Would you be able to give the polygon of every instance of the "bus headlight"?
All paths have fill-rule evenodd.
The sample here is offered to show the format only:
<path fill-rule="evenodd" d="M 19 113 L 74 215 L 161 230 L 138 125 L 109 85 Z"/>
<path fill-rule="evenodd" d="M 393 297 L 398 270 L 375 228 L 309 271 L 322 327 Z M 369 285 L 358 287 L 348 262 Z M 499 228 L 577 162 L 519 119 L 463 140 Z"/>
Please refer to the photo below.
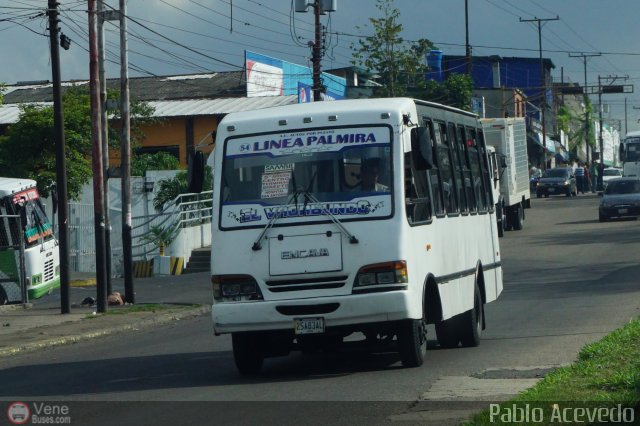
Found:
<path fill-rule="evenodd" d="M 354 288 L 375 285 L 400 284 L 404 284 L 408 282 L 408 278 L 406 262 L 401 260 L 402 261 L 396 261 L 367 265 L 363 267 L 359 270 L 354 283 Z"/>
<path fill-rule="evenodd" d="M 212 275 L 211 280 L 214 300 L 219 301 L 240 301 L 263 300 L 263 296 L 255 279 L 249 275 Z"/>

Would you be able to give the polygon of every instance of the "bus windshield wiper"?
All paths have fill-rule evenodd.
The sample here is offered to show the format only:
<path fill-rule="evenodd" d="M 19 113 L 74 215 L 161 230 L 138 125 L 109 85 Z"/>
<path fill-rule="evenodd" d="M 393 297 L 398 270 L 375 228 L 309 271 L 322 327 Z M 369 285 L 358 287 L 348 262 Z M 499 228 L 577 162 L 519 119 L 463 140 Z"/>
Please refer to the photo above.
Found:
<path fill-rule="evenodd" d="M 275 222 L 282 217 L 282 214 L 285 208 L 293 204 L 298 211 L 298 197 L 303 194 L 304 198 L 303 210 L 306 210 L 309 201 L 315 204 L 321 205 L 322 203 L 310 193 L 310 188 L 313 182 L 313 177 L 307 189 L 301 188 L 295 190 L 291 195 L 286 205 L 282 205 L 278 210 L 271 218 L 258 237 L 254 242 L 251 249 L 255 251 L 262 249 L 261 241 L 270 228 L 274 226 Z M 359 240 L 345 228 L 343 224 L 326 208 L 321 208 L 322 213 L 328 216 L 348 237 L 350 243 L 355 244 L 359 243 Z M 292 182 L 295 189 L 295 173 L 292 173 Z"/>
<path fill-rule="evenodd" d="M 359 240 L 354 235 L 350 233 L 338 218 L 326 207 L 322 206 L 320 209 L 322 213 L 329 217 L 348 237 L 351 244 L 358 244 Z M 296 192 L 296 196 L 299 195 L 304 195 L 305 199 L 304 205 L 305 209 L 309 201 L 317 205 L 322 205 L 322 202 L 320 201 L 307 190 L 302 189 Z"/>
<path fill-rule="evenodd" d="M 282 217 L 282 214 L 286 207 L 292 205 L 292 201 L 296 200 L 296 209 L 297 207 L 297 199 L 298 193 L 296 190 L 290 197 L 288 201 L 285 205 L 281 205 L 271 218 L 267 224 L 263 229 L 258 238 L 254 242 L 252 246 L 252 250 L 255 251 L 262 249 L 261 241 L 264 236 L 267 232 L 275 223 L 278 219 Z"/>

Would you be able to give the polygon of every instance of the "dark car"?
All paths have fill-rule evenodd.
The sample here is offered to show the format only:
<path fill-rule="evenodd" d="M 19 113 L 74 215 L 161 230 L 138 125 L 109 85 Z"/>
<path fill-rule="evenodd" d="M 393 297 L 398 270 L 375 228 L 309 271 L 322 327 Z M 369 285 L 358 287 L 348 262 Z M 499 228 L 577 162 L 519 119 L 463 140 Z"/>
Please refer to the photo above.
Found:
<path fill-rule="evenodd" d="M 636 178 L 617 178 L 609 181 L 599 205 L 599 221 L 603 222 L 615 217 L 636 217 L 640 216 L 640 179 Z"/>
<path fill-rule="evenodd" d="M 550 195 L 565 195 L 569 197 L 577 195 L 576 179 L 571 168 L 567 167 L 559 167 L 545 170 L 542 176 L 538 181 L 536 189 L 536 193 L 537 199 L 543 196 L 548 197 Z"/>

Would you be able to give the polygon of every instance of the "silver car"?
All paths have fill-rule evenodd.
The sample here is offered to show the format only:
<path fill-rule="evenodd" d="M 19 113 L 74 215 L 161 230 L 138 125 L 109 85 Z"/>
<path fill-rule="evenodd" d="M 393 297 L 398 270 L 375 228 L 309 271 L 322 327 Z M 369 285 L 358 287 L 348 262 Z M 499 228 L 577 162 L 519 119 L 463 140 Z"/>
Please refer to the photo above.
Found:
<path fill-rule="evenodd" d="M 607 186 L 609 181 L 613 179 L 622 177 L 622 169 L 613 167 L 609 167 L 611 168 L 607 168 L 603 169 L 603 174 L 602 178 L 603 184 L 603 189 L 606 189 Z"/>
<path fill-rule="evenodd" d="M 599 204 L 599 221 L 603 222 L 615 217 L 636 217 L 640 216 L 640 179 L 636 178 L 617 178 L 609 181 L 606 189 Z"/>

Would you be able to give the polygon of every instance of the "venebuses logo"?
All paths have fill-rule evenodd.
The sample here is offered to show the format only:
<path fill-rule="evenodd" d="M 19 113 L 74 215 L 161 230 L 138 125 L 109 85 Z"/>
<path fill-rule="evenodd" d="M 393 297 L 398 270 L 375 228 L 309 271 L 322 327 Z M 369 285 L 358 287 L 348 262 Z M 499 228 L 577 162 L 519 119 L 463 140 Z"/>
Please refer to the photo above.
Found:
<path fill-rule="evenodd" d="M 14 402 L 8 406 L 7 411 L 7 417 L 10 423 L 19 425 L 26 424 L 29 420 L 31 414 L 29 407 L 26 403 L 22 402 Z"/>

